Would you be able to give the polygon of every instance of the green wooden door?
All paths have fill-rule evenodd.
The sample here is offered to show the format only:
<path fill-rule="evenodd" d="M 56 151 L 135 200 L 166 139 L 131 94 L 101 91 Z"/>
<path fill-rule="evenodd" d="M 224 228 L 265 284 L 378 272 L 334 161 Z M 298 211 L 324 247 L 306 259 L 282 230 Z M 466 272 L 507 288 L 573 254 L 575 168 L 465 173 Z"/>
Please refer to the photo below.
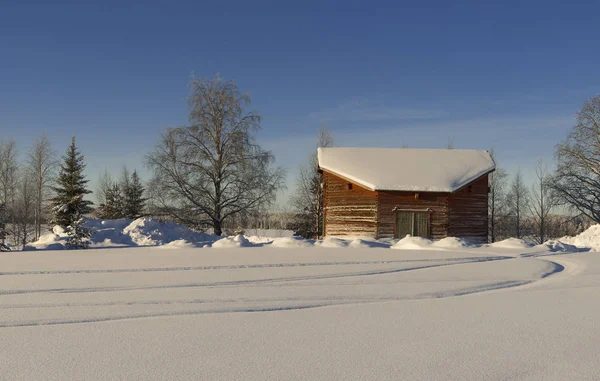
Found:
<path fill-rule="evenodd" d="M 414 220 L 412 212 L 397 212 L 397 231 L 396 238 L 403 238 L 407 235 L 413 235 L 413 226 Z"/>
<path fill-rule="evenodd" d="M 413 236 L 417 236 L 427 238 L 429 238 L 429 213 L 419 212 L 418 213 L 414 213 L 414 217 L 415 221 L 414 226 L 414 232 Z"/>
<path fill-rule="evenodd" d="M 407 235 L 429 238 L 430 234 L 430 217 L 429 212 L 420 212 L 398 211 L 397 214 L 396 238 L 403 238 Z"/>

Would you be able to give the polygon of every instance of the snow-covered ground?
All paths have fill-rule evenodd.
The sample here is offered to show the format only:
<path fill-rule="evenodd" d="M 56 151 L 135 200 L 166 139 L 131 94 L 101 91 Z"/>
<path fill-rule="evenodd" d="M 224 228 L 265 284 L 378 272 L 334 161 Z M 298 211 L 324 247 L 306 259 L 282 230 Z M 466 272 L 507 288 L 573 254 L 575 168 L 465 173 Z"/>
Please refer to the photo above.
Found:
<path fill-rule="evenodd" d="M 147 380 L 151 379 L 194 380 L 597 380 L 600 373 L 600 254 L 557 243 L 533 247 L 516 240 L 476 248 L 456 240 L 433 243 L 407 239 L 399 250 L 369 248 L 376 243 L 334 240 L 314 242 L 282 237 L 256 248 L 249 238 L 236 237 L 223 241 L 221 249 L 189 247 L 187 241 L 173 240 L 166 246 L 93 249 L 85 251 L 35 251 L 0 253 L 0 380 Z"/>

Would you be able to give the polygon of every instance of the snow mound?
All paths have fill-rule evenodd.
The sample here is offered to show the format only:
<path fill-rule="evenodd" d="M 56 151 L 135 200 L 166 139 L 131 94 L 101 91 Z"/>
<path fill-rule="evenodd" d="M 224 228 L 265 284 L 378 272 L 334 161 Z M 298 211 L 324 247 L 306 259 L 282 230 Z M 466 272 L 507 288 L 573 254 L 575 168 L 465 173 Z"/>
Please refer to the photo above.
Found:
<path fill-rule="evenodd" d="M 391 244 L 378 241 L 367 240 L 363 239 L 355 239 L 351 241 L 350 241 L 348 245 L 349 248 L 390 248 Z"/>
<path fill-rule="evenodd" d="M 553 240 L 545 242 L 543 245 L 538 245 L 543 249 L 545 249 L 554 252 L 576 252 L 581 251 L 580 249 L 573 245 L 562 242 L 560 241 Z"/>
<path fill-rule="evenodd" d="M 521 239 L 513 238 L 509 238 L 504 240 L 496 242 L 489 244 L 490 247 L 498 248 L 515 249 L 531 248 L 533 245 L 528 243 Z"/>
<path fill-rule="evenodd" d="M 348 244 L 348 247 L 353 248 L 368 248 L 372 247 L 370 243 L 370 242 L 360 239 L 355 239 Z"/>
<path fill-rule="evenodd" d="M 55 226 L 52 233 L 41 235 L 38 241 L 28 244 L 24 246 L 23 251 L 46 250 L 64 250 L 67 238 L 62 228 L 58 226 Z"/>
<path fill-rule="evenodd" d="M 197 242 L 210 240 L 210 236 L 204 233 L 195 232 L 184 226 L 171 222 L 164 222 L 149 218 L 140 218 L 131 222 L 128 226 L 123 229 L 122 233 L 130 238 L 132 243 L 138 246 L 158 246 L 167 244 L 174 241 L 183 240 L 191 242 Z"/>
<path fill-rule="evenodd" d="M 411 250 L 424 250 L 431 249 L 433 242 L 432 240 L 420 237 L 415 237 L 408 235 L 400 240 L 395 244 L 391 247 L 392 249 Z"/>
<path fill-rule="evenodd" d="M 320 241 L 315 242 L 315 246 L 326 248 L 344 248 L 348 246 L 348 241 L 344 240 L 345 239 L 330 237 L 328 237 Z"/>
<path fill-rule="evenodd" d="M 285 237 L 281 238 L 275 238 L 269 246 L 275 248 L 306 248 L 314 246 L 314 241 L 306 240 L 301 238 L 295 237 Z"/>
<path fill-rule="evenodd" d="M 232 248 L 251 247 L 256 246 L 241 234 L 236 236 L 223 238 L 213 243 L 212 246 L 214 248 Z"/>
<path fill-rule="evenodd" d="M 452 250 L 477 247 L 473 244 L 472 244 L 464 239 L 455 237 L 447 237 L 433 243 L 432 245 L 436 247 L 436 248 L 440 248 Z"/>
<path fill-rule="evenodd" d="M 179 240 L 176 240 L 169 243 L 159 247 L 162 249 L 177 249 L 194 248 L 195 246 L 194 244 L 183 239 Z"/>
<path fill-rule="evenodd" d="M 600 251 L 600 225 L 598 224 L 590 227 L 586 230 L 575 237 L 571 237 L 567 236 L 559 239 L 560 242 L 578 247 L 579 248 L 589 248 L 591 251 L 598 252 Z"/>
<path fill-rule="evenodd" d="M 273 237 L 260 236 L 256 236 L 252 235 L 253 236 L 244 235 L 248 241 L 249 241 L 254 244 L 269 244 L 273 242 L 275 238 Z"/>
<path fill-rule="evenodd" d="M 479 246 L 470 243 L 462 238 L 452 237 L 447 237 L 437 241 L 420 237 L 415 237 L 408 235 L 390 247 L 393 249 L 410 250 L 460 250 L 468 248 L 475 248 Z"/>

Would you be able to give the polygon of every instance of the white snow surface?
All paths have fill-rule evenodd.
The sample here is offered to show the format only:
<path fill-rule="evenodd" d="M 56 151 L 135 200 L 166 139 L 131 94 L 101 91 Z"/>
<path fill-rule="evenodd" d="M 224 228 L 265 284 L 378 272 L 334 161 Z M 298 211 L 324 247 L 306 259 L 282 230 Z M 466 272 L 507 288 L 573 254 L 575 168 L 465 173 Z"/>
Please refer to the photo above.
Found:
<path fill-rule="evenodd" d="M 597 349 L 600 338 L 600 255 L 592 252 L 554 252 L 546 245 L 522 248 L 464 245 L 458 240 L 446 240 L 434 250 L 379 250 L 363 247 L 374 244 L 366 241 L 329 240 L 327 244 L 301 247 L 300 241 L 286 237 L 260 247 L 208 249 L 187 247 L 184 240 L 171 241 L 171 251 L 156 247 L 107 248 L 82 251 L 40 251 L 0 253 L 0 379 L 13 380 L 405 380 L 597 380 L 600 373 L 600 355 Z M 225 242 L 245 242 L 242 237 L 232 237 Z"/>
<path fill-rule="evenodd" d="M 319 167 L 372 190 L 411 191 L 436 192 L 453 192 L 495 169 L 495 164 L 489 152 L 474 150 L 440 149 L 377 148 L 335 148 L 318 148 L 318 155 Z"/>

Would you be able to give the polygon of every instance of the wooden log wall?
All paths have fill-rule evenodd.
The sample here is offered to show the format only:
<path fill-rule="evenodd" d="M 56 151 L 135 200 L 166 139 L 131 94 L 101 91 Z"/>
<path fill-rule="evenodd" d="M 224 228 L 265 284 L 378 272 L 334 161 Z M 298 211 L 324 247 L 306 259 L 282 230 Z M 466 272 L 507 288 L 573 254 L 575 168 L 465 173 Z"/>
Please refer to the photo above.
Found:
<path fill-rule="evenodd" d="M 446 237 L 448 232 L 448 193 L 420 193 L 417 199 L 414 192 L 379 191 L 378 194 L 378 219 L 379 223 L 378 234 L 378 238 L 394 238 L 396 219 L 396 215 L 394 209 L 415 210 L 417 209 L 422 210 L 429 208 L 432 210 L 431 215 L 431 239 L 441 239 Z"/>
<path fill-rule="evenodd" d="M 488 176 L 485 175 L 462 189 L 450 195 L 449 200 L 449 226 L 448 235 L 463 238 L 474 243 L 488 243 Z"/>
<path fill-rule="evenodd" d="M 324 187 L 324 211 L 325 229 L 324 234 L 327 236 L 358 236 L 371 237 L 375 238 L 377 234 L 377 192 L 369 190 L 347 180 L 330 173 L 324 171 L 323 175 Z M 351 190 L 347 188 L 349 184 L 352 184 Z"/>
<path fill-rule="evenodd" d="M 360 236 L 378 238 L 394 238 L 396 219 L 395 209 L 402 210 L 420 210 L 431 209 L 431 238 L 436 240 L 451 236 L 464 238 L 475 243 L 487 243 L 488 231 L 488 177 L 484 176 L 455 193 L 421 193 L 415 198 L 415 192 L 373 191 L 367 189 L 331 173 L 324 171 L 323 175 L 324 189 L 324 204 L 325 236 Z M 350 190 L 348 184 L 352 184 Z"/>

